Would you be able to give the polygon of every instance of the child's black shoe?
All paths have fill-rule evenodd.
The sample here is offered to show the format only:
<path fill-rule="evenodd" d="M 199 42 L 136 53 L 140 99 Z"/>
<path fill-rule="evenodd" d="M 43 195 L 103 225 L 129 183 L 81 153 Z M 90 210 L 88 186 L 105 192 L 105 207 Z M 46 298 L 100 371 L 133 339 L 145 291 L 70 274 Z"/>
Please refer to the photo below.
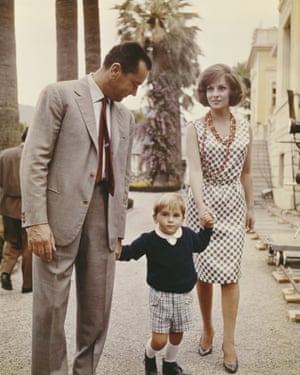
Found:
<path fill-rule="evenodd" d="M 166 362 L 164 358 L 163 361 L 163 368 L 162 366 L 163 375 L 188 375 L 187 373 L 183 372 L 183 369 L 175 362 Z"/>
<path fill-rule="evenodd" d="M 154 358 L 150 358 L 145 354 L 144 364 L 145 366 L 145 375 L 158 375 L 156 363 L 156 360 L 154 356 Z"/>

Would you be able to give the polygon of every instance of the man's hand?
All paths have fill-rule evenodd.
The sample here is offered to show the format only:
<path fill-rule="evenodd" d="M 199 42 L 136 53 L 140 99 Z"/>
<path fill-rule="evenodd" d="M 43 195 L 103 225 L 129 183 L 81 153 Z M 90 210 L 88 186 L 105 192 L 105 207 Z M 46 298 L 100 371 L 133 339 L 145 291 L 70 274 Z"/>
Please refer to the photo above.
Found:
<path fill-rule="evenodd" d="M 40 256 L 43 260 L 51 262 L 53 258 L 53 254 L 56 249 L 53 234 L 48 224 L 42 224 L 38 225 L 34 225 L 26 228 L 28 240 L 28 244 L 29 250 L 33 252 L 35 255 Z"/>

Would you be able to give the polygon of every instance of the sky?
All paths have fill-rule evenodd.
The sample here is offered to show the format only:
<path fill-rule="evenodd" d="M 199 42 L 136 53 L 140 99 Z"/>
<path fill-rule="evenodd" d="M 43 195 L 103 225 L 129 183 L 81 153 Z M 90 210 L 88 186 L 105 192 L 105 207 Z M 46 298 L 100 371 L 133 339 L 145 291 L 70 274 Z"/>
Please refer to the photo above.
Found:
<path fill-rule="evenodd" d="M 198 13 L 201 18 L 194 22 L 202 30 L 199 34 L 198 39 L 203 55 L 199 58 L 201 70 L 212 64 L 220 62 L 233 66 L 237 63 L 247 61 L 250 53 L 252 38 L 255 28 L 278 27 L 278 0 L 187 0 L 192 6 L 184 10 Z M 20 104 L 34 106 L 43 87 L 56 80 L 56 42 L 55 19 L 55 0 L 15 0 L 15 19 L 18 89 L 18 100 Z M 107 53 L 111 47 L 119 42 L 116 32 L 116 26 L 117 12 L 111 9 L 116 4 L 122 4 L 124 0 L 99 0 L 100 7 L 101 45 L 103 56 Z M 79 13 L 78 35 L 79 39 L 78 47 L 79 51 L 79 76 L 85 76 L 84 68 L 83 25 L 81 1 L 78 1 Z M 129 98 L 124 101 L 129 108 L 136 109 L 139 105 L 139 99 Z"/>

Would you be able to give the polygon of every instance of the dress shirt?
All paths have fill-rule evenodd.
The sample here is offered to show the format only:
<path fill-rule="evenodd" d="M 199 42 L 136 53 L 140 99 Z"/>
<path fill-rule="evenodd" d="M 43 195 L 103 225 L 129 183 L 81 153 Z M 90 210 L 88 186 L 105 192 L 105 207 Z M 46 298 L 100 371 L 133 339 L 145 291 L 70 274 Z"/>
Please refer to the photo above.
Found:
<path fill-rule="evenodd" d="M 88 82 L 92 99 L 93 103 L 94 111 L 95 114 L 97 135 L 99 135 L 100 116 L 102 105 L 102 101 L 104 97 L 104 94 L 96 83 L 93 77 L 93 73 L 88 74 Z M 107 97 L 106 114 L 107 125 L 109 136 L 111 136 L 111 121 L 110 110 L 111 100 Z M 105 156 L 104 147 L 103 150 L 103 165 L 102 176 L 104 179 L 105 175 Z"/>
<path fill-rule="evenodd" d="M 169 235 L 165 233 L 163 233 L 160 229 L 158 225 L 157 225 L 155 229 L 156 234 L 160 237 L 166 240 L 167 240 L 168 243 L 174 246 L 176 244 L 178 237 L 179 239 L 182 235 L 182 228 L 180 227 L 173 235 Z"/>

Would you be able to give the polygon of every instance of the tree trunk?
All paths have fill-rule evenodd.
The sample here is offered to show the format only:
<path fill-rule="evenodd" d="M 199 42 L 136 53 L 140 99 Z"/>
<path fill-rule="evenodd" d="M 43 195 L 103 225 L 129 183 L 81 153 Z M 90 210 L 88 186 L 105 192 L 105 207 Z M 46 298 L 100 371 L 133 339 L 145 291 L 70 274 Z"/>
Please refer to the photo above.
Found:
<path fill-rule="evenodd" d="M 57 50 L 57 81 L 77 79 L 78 77 L 78 46 L 77 48 L 78 38 L 77 13 L 77 0 L 56 0 L 56 28 Z"/>
<path fill-rule="evenodd" d="M 19 116 L 18 109 L 17 84 L 16 55 L 15 26 L 14 21 L 14 0 L 0 0 L 0 73 L 0 146 L 0 150 L 16 145 L 20 142 Z"/>
<path fill-rule="evenodd" d="M 161 110 L 161 112 L 168 111 L 173 120 L 174 132 L 176 136 L 176 145 L 170 149 L 171 154 L 168 159 L 170 170 L 170 172 L 164 173 L 158 172 L 153 180 L 154 186 L 165 186 L 171 184 L 182 185 L 183 181 L 182 151 L 181 142 L 181 119 L 179 98 L 179 94 L 175 85 L 170 91 L 165 91 L 168 99 L 164 101 L 159 100 L 155 105 L 156 108 Z M 172 72 L 168 70 L 165 64 L 166 58 L 164 49 L 159 46 L 156 46 L 153 51 L 151 77 L 154 80 L 160 81 L 161 72 L 165 72 L 169 78 L 172 77 Z M 173 103 L 172 108 L 167 106 L 171 102 Z"/>
<path fill-rule="evenodd" d="M 177 148 L 178 152 L 174 155 L 173 154 L 174 160 L 174 162 L 177 167 L 177 169 L 179 172 L 179 182 L 182 186 L 183 180 L 183 172 L 182 151 L 182 128 L 181 117 L 180 106 L 179 102 L 178 97 L 176 98 L 178 105 L 176 110 L 176 114 L 173 116 L 176 118 L 177 130 Z"/>
<path fill-rule="evenodd" d="M 94 72 L 98 69 L 101 63 L 101 55 L 100 32 L 99 9 L 98 4 L 98 0 L 83 0 L 84 26 L 85 52 L 85 57 L 86 73 Z"/>

